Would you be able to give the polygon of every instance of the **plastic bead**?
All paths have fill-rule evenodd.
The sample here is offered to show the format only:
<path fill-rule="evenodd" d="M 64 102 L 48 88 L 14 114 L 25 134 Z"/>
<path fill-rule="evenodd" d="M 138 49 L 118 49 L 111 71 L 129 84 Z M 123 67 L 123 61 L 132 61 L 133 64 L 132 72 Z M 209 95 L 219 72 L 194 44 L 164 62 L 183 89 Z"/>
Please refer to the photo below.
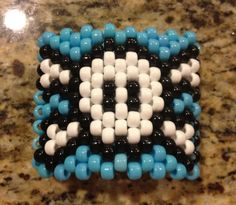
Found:
<path fill-rule="evenodd" d="M 32 164 L 31 162 L 33 168 L 38 169 L 38 168 L 40 165 L 40 163 L 36 161 L 35 161 L 34 157 L 32 160 Z"/>
<path fill-rule="evenodd" d="M 60 36 L 61 42 L 65 41 L 69 41 L 70 40 L 70 36 L 72 32 L 72 29 L 70 28 L 63 28 L 60 32 Z"/>
<path fill-rule="evenodd" d="M 129 162 L 128 164 L 128 168 L 127 172 L 129 179 L 133 180 L 137 180 L 141 178 L 142 174 L 142 169 L 140 163 L 136 162 Z"/>
<path fill-rule="evenodd" d="M 160 47 L 160 49 L 159 56 L 161 61 L 167 61 L 170 57 L 170 52 L 169 48 L 165 47 Z"/>
<path fill-rule="evenodd" d="M 39 148 L 40 148 L 39 139 L 39 137 L 35 138 L 34 138 L 32 142 L 32 148 L 35 150 Z"/>
<path fill-rule="evenodd" d="M 37 41 L 37 45 L 40 47 L 43 47 L 45 44 L 43 40 L 43 38 L 44 37 L 40 36 Z"/>
<path fill-rule="evenodd" d="M 195 164 L 192 171 L 190 172 L 192 173 L 188 173 L 186 177 L 188 180 L 193 180 L 197 179 L 200 175 L 200 170 L 198 165 L 196 164 Z"/>
<path fill-rule="evenodd" d="M 80 43 L 81 37 L 79 32 L 75 32 L 71 34 L 70 39 L 70 46 L 73 47 L 79 47 L 80 45 Z"/>
<path fill-rule="evenodd" d="M 177 166 L 177 161 L 175 157 L 171 155 L 166 154 L 168 155 L 166 155 L 165 164 L 166 170 L 167 172 L 171 172 L 175 170 Z"/>
<path fill-rule="evenodd" d="M 138 32 L 137 35 L 137 40 L 139 45 L 142 46 L 147 46 L 148 44 L 148 34 L 144 32 Z"/>
<path fill-rule="evenodd" d="M 127 39 L 128 38 L 136 38 L 136 34 L 137 36 L 135 28 L 131 26 L 127 26 L 125 29 Z"/>
<path fill-rule="evenodd" d="M 51 48 L 57 50 L 55 49 L 59 49 L 60 45 L 60 36 L 56 35 L 55 36 L 51 36 L 50 39 L 49 45 L 50 43 Z"/>
<path fill-rule="evenodd" d="M 91 40 L 90 38 L 85 38 L 81 40 L 80 44 L 80 48 L 81 54 L 90 53 L 92 49 L 92 45 Z"/>
<path fill-rule="evenodd" d="M 69 41 L 65 41 L 61 43 L 60 46 L 60 53 L 63 55 L 68 55 L 70 52 L 70 45 Z"/>
<path fill-rule="evenodd" d="M 101 162 L 102 160 L 100 155 L 96 154 L 93 154 L 89 156 L 88 162 L 88 166 L 89 170 L 91 170 L 93 172 L 99 172 L 101 167 Z"/>
<path fill-rule="evenodd" d="M 157 39 L 158 35 L 156 29 L 153 27 L 149 27 L 145 29 L 145 31 L 149 39 Z"/>
<path fill-rule="evenodd" d="M 50 98 L 49 105 L 50 103 L 50 107 L 54 109 L 58 107 L 60 102 L 60 95 L 58 94 L 54 95 L 53 94 Z"/>
<path fill-rule="evenodd" d="M 75 170 L 75 176 L 80 180 L 87 180 L 89 179 L 91 175 L 91 171 L 89 170 L 88 165 L 87 163 L 78 163 Z"/>
<path fill-rule="evenodd" d="M 177 33 L 174 29 L 169 29 L 166 31 L 166 35 L 167 35 L 169 40 L 172 41 L 176 41 L 180 38 L 179 37 Z"/>
<path fill-rule="evenodd" d="M 175 171 L 171 172 L 170 176 L 174 179 L 177 180 L 181 180 L 185 178 L 187 173 L 187 171 L 184 165 L 179 163 L 178 163 Z"/>
<path fill-rule="evenodd" d="M 201 112 L 201 108 L 199 104 L 197 103 L 193 103 L 191 107 L 191 111 L 192 111 L 195 118 L 198 118 L 199 117 Z"/>
<path fill-rule="evenodd" d="M 163 122 L 162 130 L 165 136 L 171 137 L 175 135 L 176 129 L 176 128 L 175 124 L 171 121 L 167 121 L 169 120 Z"/>
<path fill-rule="evenodd" d="M 71 60 L 75 61 L 79 61 L 81 57 L 80 47 L 74 47 L 70 49 L 70 56 Z"/>
<path fill-rule="evenodd" d="M 153 169 L 150 173 L 151 178 L 156 180 L 158 179 L 162 179 L 164 178 L 166 174 L 166 170 L 164 164 L 159 162 L 155 162 L 157 163 L 154 163 Z"/>
<path fill-rule="evenodd" d="M 39 105 L 34 108 L 34 112 L 33 113 L 35 118 L 38 119 L 43 119 L 43 112 L 42 114 L 43 105 Z"/>
<path fill-rule="evenodd" d="M 79 147 L 78 147 L 76 151 L 76 158 L 78 161 L 79 162 L 87 162 L 90 154 L 90 151 L 88 146 L 83 145 Z"/>
<path fill-rule="evenodd" d="M 45 165 L 44 164 L 40 164 L 37 168 L 39 175 L 43 178 L 48 178 L 52 176 L 52 173 L 46 169 Z"/>
<path fill-rule="evenodd" d="M 180 44 L 178 42 L 174 41 L 170 41 L 170 53 L 172 56 L 175 55 L 179 54 L 180 50 Z"/>
<path fill-rule="evenodd" d="M 71 155 L 67 157 L 64 162 L 64 166 L 66 171 L 71 172 L 75 172 L 76 164 L 76 159 L 74 155 Z"/>
<path fill-rule="evenodd" d="M 33 129 L 35 133 L 39 135 L 43 135 L 44 133 L 44 132 L 41 128 L 40 130 L 40 125 L 42 121 L 43 120 L 36 120 L 33 124 Z"/>
<path fill-rule="evenodd" d="M 160 162 L 165 160 L 166 158 L 166 151 L 164 147 L 160 145 L 154 145 L 153 148 L 153 154 L 152 152 L 154 160 L 155 161 Z"/>
<path fill-rule="evenodd" d="M 152 155 L 150 154 L 141 154 L 141 164 L 143 172 L 147 172 L 152 170 L 154 165 L 154 160 Z"/>
<path fill-rule="evenodd" d="M 107 38 L 115 37 L 116 32 L 116 28 L 115 28 L 114 24 L 108 23 L 109 24 L 105 24 L 104 31 L 104 37 Z"/>
<path fill-rule="evenodd" d="M 196 41 L 196 34 L 194 32 L 188 31 L 184 33 L 184 36 L 187 38 L 190 45 L 195 43 Z"/>
<path fill-rule="evenodd" d="M 148 48 L 150 53 L 157 54 L 159 53 L 159 41 L 155 39 L 149 39 L 148 44 Z"/>
<path fill-rule="evenodd" d="M 187 48 L 189 44 L 189 42 L 187 38 L 183 37 L 179 37 L 179 42 L 181 50 L 183 50 L 187 49 Z"/>
<path fill-rule="evenodd" d="M 125 172 L 127 169 L 127 155 L 123 153 L 119 153 L 121 154 L 117 154 L 115 155 L 114 164 L 114 169 L 119 172 Z"/>
<path fill-rule="evenodd" d="M 69 112 L 69 101 L 68 100 L 64 100 L 60 102 L 58 106 L 58 108 L 59 112 L 63 115 L 67 115 Z"/>
<path fill-rule="evenodd" d="M 98 45 L 102 43 L 103 41 L 103 35 L 101 31 L 96 29 L 92 31 L 92 42 L 93 46 L 96 45 Z"/>
<path fill-rule="evenodd" d="M 184 110 L 184 105 L 183 101 L 178 99 L 174 99 L 173 102 L 173 108 L 175 113 L 178 114 L 182 113 Z"/>
<path fill-rule="evenodd" d="M 82 39 L 85 38 L 90 38 L 91 36 L 92 30 L 93 32 L 93 27 L 91 25 L 87 24 L 85 26 L 84 24 L 81 28 L 80 33 Z"/>
<path fill-rule="evenodd" d="M 49 44 L 50 42 L 50 38 L 55 35 L 54 34 L 53 32 L 44 32 L 42 36 L 44 43 L 45 44 Z"/>
<path fill-rule="evenodd" d="M 101 171 L 100 171 L 102 179 L 107 180 L 112 180 L 114 177 L 114 166 L 112 162 L 103 162 L 101 166 Z"/>

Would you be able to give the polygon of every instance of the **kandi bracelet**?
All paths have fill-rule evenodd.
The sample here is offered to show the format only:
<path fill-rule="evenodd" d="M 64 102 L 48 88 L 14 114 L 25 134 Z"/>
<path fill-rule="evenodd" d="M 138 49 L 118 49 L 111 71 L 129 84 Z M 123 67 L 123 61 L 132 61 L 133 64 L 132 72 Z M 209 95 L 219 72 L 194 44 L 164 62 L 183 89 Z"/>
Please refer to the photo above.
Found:
<path fill-rule="evenodd" d="M 60 181 L 68 180 L 73 174 L 79 180 L 88 180 L 94 173 L 98 173 L 102 179 L 109 180 L 114 179 L 118 172 L 125 173 L 129 179 L 134 180 L 140 179 L 145 173 L 155 180 L 162 179 L 167 175 L 176 180 L 186 179 L 193 180 L 199 177 L 200 173 L 198 162 L 200 158 L 199 147 L 200 140 L 199 123 L 198 119 L 201 111 L 199 104 L 200 94 L 199 88 L 200 80 L 199 72 L 200 63 L 198 58 L 199 48 L 194 32 L 185 32 L 183 36 L 177 34 L 175 30 L 168 30 L 163 33 L 158 33 L 152 26 L 140 32 L 130 25 L 123 30 L 117 30 L 113 24 L 106 24 L 103 30 L 94 29 L 91 25 L 84 25 L 79 32 L 74 32 L 69 28 L 62 29 L 58 35 L 51 32 L 44 32 L 38 40 L 39 51 L 38 58 L 40 63 L 37 69 L 39 77 L 36 83 L 37 90 L 34 96 L 36 106 L 33 113 L 35 118 L 33 128 L 38 137 L 33 140 L 34 157 L 32 163 L 40 176 L 45 178 L 53 176 Z"/>

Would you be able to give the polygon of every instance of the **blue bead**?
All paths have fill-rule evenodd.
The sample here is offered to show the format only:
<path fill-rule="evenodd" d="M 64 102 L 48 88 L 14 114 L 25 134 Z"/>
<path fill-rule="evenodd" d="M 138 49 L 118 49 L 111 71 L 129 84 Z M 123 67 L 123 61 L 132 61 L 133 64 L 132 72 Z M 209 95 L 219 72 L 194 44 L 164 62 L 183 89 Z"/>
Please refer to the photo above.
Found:
<path fill-rule="evenodd" d="M 59 49 L 60 45 L 60 36 L 56 35 L 54 37 L 53 35 L 50 39 L 50 43 L 49 43 L 51 48 L 56 50 Z"/>
<path fill-rule="evenodd" d="M 64 162 L 64 166 L 66 171 L 67 170 L 69 172 L 75 172 L 76 164 L 76 159 L 74 155 L 71 155 L 67 157 L 66 158 Z"/>
<path fill-rule="evenodd" d="M 34 101 L 37 105 L 41 105 L 45 104 L 45 102 L 42 97 L 43 91 L 39 90 L 34 94 L 33 99 L 34 97 Z"/>
<path fill-rule="evenodd" d="M 135 28 L 131 26 L 127 26 L 125 29 L 127 39 L 128 38 L 136 38 L 137 33 L 136 32 Z"/>
<path fill-rule="evenodd" d="M 142 46 L 147 46 L 148 44 L 148 37 L 147 33 L 143 32 L 138 32 L 137 35 L 137 40 L 139 45 Z"/>
<path fill-rule="evenodd" d="M 132 180 L 137 180 L 141 178 L 142 174 L 142 169 L 140 163 L 136 162 L 129 162 L 128 164 L 128 168 L 127 175 L 128 173 L 128 178 Z"/>
<path fill-rule="evenodd" d="M 51 113 L 51 108 L 49 103 L 48 103 L 42 106 L 44 107 L 42 109 L 43 119 L 45 119 L 49 117 Z"/>
<path fill-rule="evenodd" d="M 159 41 L 155 39 L 149 39 L 148 44 L 148 48 L 149 52 L 154 54 L 158 54 L 159 50 Z"/>
<path fill-rule="evenodd" d="M 75 61 L 79 61 L 81 57 L 80 48 L 78 47 L 74 47 L 70 49 L 70 56 L 71 60 Z"/>
<path fill-rule="evenodd" d="M 179 37 L 177 33 L 174 29 L 169 29 L 166 31 L 166 35 L 168 36 L 169 41 L 176 41 L 180 38 Z"/>
<path fill-rule="evenodd" d="M 33 157 L 32 162 L 32 167 L 36 169 L 38 169 L 38 168 L 40 165 L 40 163 L 36 161 L 35 160 Z"/>
<path fill-rule="evenodd" d="M 43 59 L 39 53 L 37 55 L 37 59 L 40 63 L 41 61 L 42 63 Z"/>
<path fill-rule="evenodd" d="M 42 120 L 36 120 L 33 124 L 33 130 L 36 134 L 40 135 L 40 136 L 44 134 L 44 132 L 40 127 L 40 123 L 41 125 Z"/>
<path fill-rule="evenodd" d="M 97 29 L 96 29 L 92 31 L 92 44 L 95 45 L 102 44 L 103 40 L 103 35 L 102 31 L 101 31 Z"/>
<path fill-rule="evenodd" d="M 166 171 L 169 172 L 171 172 L 175 170 L 177 166 L 177 161 L 175 157 L 171 155 L 169 155 L 167 154 L 165 162 Z"/>
<path fill-rule="evenodd" d="M 126 33 L 123 31 L 117 31 L 115 35 L 115 40 L 116 44 L 120 45 L 125 43 L 126 41 Z"/>
<path fill-rule="evenodd" d="M 166 158 L 166 151 L 164 147 L 160 145 L 155 145 L 153 146 L 153 150 L 152 154 L 154 159 L 154 161 L 160 162 L 165 160 Z"/>
<path fill-rule="evenodd" d="M 42 36 L 40 36 L 37 41 L 37 45 L 40 47 L 44 46 L 45 44 Z"/>
<path fill-rule="evenodd" d="M 192 169 L 191 173 L 188 173 L 186 178 L 189 180 L 193 180 L 197 179 L 200 175 L 200 170 L 198 165 L 196 164 L 195 163 L 193 170 Z"/>
<path fill-rule="evenodd" d="M 107 38 L 114 38 L 116 33 L 116 26 L 115 28 L 114 24 L 108 23 L 109 24 L 105 24 L 104 29 L 104 37 Z"/>
<path fill-rule="evenodd" d="M 40 164 L 37 169 L 39 174 L 42 178 L 48 178 L 52 176 L 52 172 L 48 171 L 45 166 L 45 164 Z"/>
<path fill-rule="evenodd" d="M 65 41 L 69 41 L 70 40 L 70 36 L 72 32 L 72 29 L 70 28 L 63 28 L 60 32 L 60 38 L 61 42 Z"/>
<path fill-rule="evenodd" d="M 93 32 L 93 27 L 91 25 L 87 24 L 83 26 L 82 25 L 80 32 L 81 37 L 82 39 L 85 38 L 91 38 L 92 30 Z"/>
<path fill-rule="evenodd" d="M 169 46 L 169 40 L 167 35 L 160 35 L 159 38 L 159 42 L 160 46 L 165 47 Z"/>
<path fill-rule="evenodd" d="M 174 99 L 172 103 L 174 111 L 176 114 L 179 114 L 183 112 L 185 107 L 184 104 L 184 102 L 182 100 L 178 99 Z"/>
<path fill-rule="evenodd" d="M 197 103 L 193 103 L 191 107 L 191 111 L 192 111 L 195 118 L 199 118 L 201 112 L 201 108 L 199 104 Z"/>
<path fill-rule="evenodd" d="M 49 102 L 51 108 L 54 109 L 58 108 L 60 101 L 60 95 L 59 94 L 55 94 L 51 96 Z"/>
<path fill-rule="evenodd" d="M 43 38 L 44 44 L 49 44 L 50 42 L 50 38 L 55 34 L 52 32 L 44 32 L 42 36 Z"/>
<path fill-rule="evenodd" d="M 101 171 L 100 171 L 102 179 L 107 180 L 112 180 L 114 177 L 114 170 L 113 163 L 111 162 L 103 162 L 101 166 Z"/>
<path fill-rule="evenodd" d="M 188 48 L 189 43 L 187 38 L 183 37 L 179 37 L 179 42 L 181 50 L 184 50 Z"/>
<path fill-rule="evenodd" d="M 71 175 L 71 173 L 67 171 L 66 170 L 63 164 L 59 164 L 55 167 L 54 172 L 54 177 L 59 181 L 64 181 L 68 179 L 69 179 L 69 178 Z"/>
<path fill-rule="evenodd" d="M 64 100 L 60 102 L 58 106 L 58 111 L 59 109 L 60 114 L 65 115 L 67 115 L 68 114 L 70 109 L 70 105 L 68 100 Z"/>
<path fill-rule="evenodd" d="M 191 95 L 187 93 L 182 93 L 181 95 L 181 99 L 182 99 L 185 106 L 189 108 L 191 107 L 193 103 L 193 99 Z"/>
<path fill-rule="evenodd" d="M 165 177 L 166 173 L 165 165 L 163 163 L 157 162 L 155 163 L 154 164 L 153 170 L 150 172 L 150 177 L 153 179 L 157 180 L 159 179 L 163 179 Z"/>
<path fill-rule="evenodd" d="M 195 43 L 196 43 L 196 34 L 194 32 L 188 31 L 184 33 L 184 35 L 188 40 L 189 44 L 191 45 Z"/>
<path fill-rule="evenodd" d="M 80 45 L 80 33 L 79 32 L 75 32 L 71 34 L 70 39 L 70 46 L 73 47 L 79 47 Z"/>
<path fill-rule="evenodd" d="M 36 120 L 37 119 L 43 119 L 43 112 L 42 114 L 43 105 L 37 105 L 34 109 L 33 113 Z"/>
<path fill-rule="evenodd" d="M 39 148 L 40 148 L 39 141 L 39 137 L 35 138 L 34 138 L 32 142 L 32 148 L 35 150 Z"/>
<path fill-rule="evenodd" d="M 180 44 L 178 42 L 174 41 L 170 41 L 170 53 L 172 56 L 177 55 L 179 54 L 180 50 Z"/>
<path fill-rule="evenodd" d="M 80 180 L 87 180 L 89 179 L 91 175 L 91 171 L 89 170 L 88 165 L 87 163 L 78 163 L 75 170 L 75 176 Z"/>
<path fill-rule="evenodd" d="M 60 49 L 60 53 L 63 55 L 67 55 L 68 56 L 70 52 L 70 45 L 69 41 L 65 41 L 60 44 L 60 48 L 58 49 Z"/>
<path fill-rule="evenodd" d="M 141 164 L 143 172 L 151 171 L 153 168 L 154 164 L 154 160 L 152 155 L 150 154 L 142 154 L 141 157 Z"/>
<path fill-rule="evenodd" d="M 170 175 L 173 179 L 178 180 L 184 179 L 186 177 L 187 173 L 186 167 L 182 164 L 180 163 L 178 163 L 176 169 L 173 171 L 172 171 Z"/>
<path fill-rule="evenodd" d="M 114 167 L 116 171 L 121 172 L 125 172 L 127 169 L 127 155 L 123 153 L 120 153 L 115 155 L 114 163 Z"/>
<path fill-rule="evenodd" d="M 88 163 L 88 168 L 93 172 L 98 172 L 100 171 L 101 163 L 102 159 L 101 161 L 101 156 L 97 154 L 93 154 L 89 156 Z"/>
<path fill-rule="evenodd" d="M 157 39 L 158 35 L 156 29 L 153 27 L 149 27 L 145 29 L 145 31 L 149 39 Z"/>
<path fill-rule="evenodd" d="M 81 54 L 83 54 L 90 53 L 92 49 L 92 43 L 90 38 L 85 38 L 81 40 L 80 45 Z"/>
<path fill-rule="evenodd" d="M 161 61 L 167 61 L 168 60 L 170 56 L 170 52 L 169 48 L 165 47 L 160 47 L 159 56 Z"/>
<path fill-rule="evenodd" d="M 76 151 L 76 159 L 80 162 L 87 162 L 90 155 L 90 150 L 88 146 L 84 145 L 80 146 L 79 146 Z"/>

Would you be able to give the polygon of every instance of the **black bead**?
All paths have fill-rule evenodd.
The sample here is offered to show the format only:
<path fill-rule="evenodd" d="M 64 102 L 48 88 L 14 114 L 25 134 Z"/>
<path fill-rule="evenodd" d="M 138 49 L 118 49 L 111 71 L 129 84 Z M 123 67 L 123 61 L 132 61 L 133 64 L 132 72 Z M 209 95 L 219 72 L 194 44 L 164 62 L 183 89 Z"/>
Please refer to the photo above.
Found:
<path fill-rule="evenodd" d="M 75 106 L 78 105 L 79 101 L 79 99 L 80 97 L 78 92 L 73 92 L 69 94 L 70 96 L 70 100 L 73 106 L 74 104 Z"/>
<path fill-rule="evenodd" d="M 181 127 L 182 129 L 185 123 L 184 117 L 181 115 L 177 115 L 179 116 L 176 116 L 175 124 L 177 128 L 181 129 Z"/>
<path fill-rule="evenodd" d="M 41 70 L 40 65 L 38 65 L 37 70 L 38 75 L 40 76 L 44 74 L 45 73 Z"/>
<path fill-rule="evenodd" d="M 60 94 L 63 96 L 61 97 L 68 98 L 69 96 L 69 90 L 68 86 L 64 85 L 60 87 Z"/>
<path fill-rule="evenodd" d="M 105 96 L 114 97 L 115 95 L 115 89 L 116 87 L 114 81 L 105 81 L 103 85 L 103 92 Z"/>
<path fill-rule="evenodd" d="M 176 154 L 175 155 L 178 162 L 184 163 L 186 161 L 186 157 L 185 153 L 183 149 L 179 147 L 176 147 Z"/>
<path fill-rule="evenodd" d="M 92 52 L 93 54 L 93 58 L 101 58 L 102 59 L 103 58 L 104 50 L 104 49 L 102 45 L 97 45 L 95 47 L 94 45 Z"/>
<path fill-rule="evenodd" d="M 69 81 L 69 87 L 70 91 L 78 91 L 79 89 L 79 84 L 80 82 L 78 77 L 72 77 Z"/>
<path fill-rule="evenodd" d="M 36 88 L 39 90 L 45 90 L 45 88 L 41 85 L 40 80 L 41 79 L 37 79 L 36 82 Z"/>
<path fill-rule="evenodd" d="M 59 51 L 57 50 L 52 50 L 51 55 L 51 60 L 53 64 L 60 64 L 61 59 L 61 55 Z"/>
<path fill-rule="evenodd" d="M 118 58 L 124 58 L 125 60 L 126 54 L 125 46 L 121 45 L 120 45 L 116 47 L 115 50 L 115 56 L 116 60 Z"/>
<path fill-rule="evenodd" d="M 72 107 L 74 108 L 70 109 L 68 116 L 69 121 L 73 122 L 74 121 L 78 121 L 79 115 L 80 113 L 78 108 L 76 107 Z"/>
<path fill-rule="evenodd" d="M 180 52 L 178 57 L 180 58 L 181 63 L 187 63 L 190 57 L 189 53 L 186 51 L 184 50 Z"/>
<path fill-rule="evenodd" d="M 190 85 L 189 81 L 183 79 L 182 81 L 181 79 L 180 85 L 182 89 L 182 92 L 190 92 L 191 90 L 191 83 Z"/>
<path fill-rule="evenodd" d="M 173 91 L 173 96 L 174 98 L 178 98 L 180 96 L 181 92 L 181 88 L 177 83 L 175 86 L 174 84 Z"/>
<path fill-rule="evenodd" d="M 59 80 L 60 79 L 56 79 L 52 81 L 50 85 L 50 91 L 53 93 L 58 93 L 59 92 L 62 85 Z"/>
<path fill-rule="evenodd" d="M 163 90 L 166 90 L 171 91 L 173 89 L 173 85 L 171 79 L 168 77 L 162 77 L 160 80 L 161 85 L 162 83 Z"/>
<path fill-rule="evenodd" d="M 102 153 L 103 161 L 112 161 L 114 158 L 114 153 L 115 155 L 114 148 L 112 145 L 107 145 L 107 144 L 103 146 Z"/>
<path fill-rule="evenodd" d="M 55 160 L 54 162 L 54 157 L 52 156 L 47 156 L 45 162 L 45 166 L 47 170 L 52 171 L 53 171 L 56 165 Z"/>
<path fill-rule="evenodd" d="M 71 71 L 73 76 L 76 77 L 78 77 L 79 76 L 80 64 L 79 62 L 72 62 L 70 68 Z"/>
<path fill-rule="evenodd" d="M 176 118 L 176 116 L 172 107 L 170 107 L 166 106 L 163 111 L 164 119 L 165 120 L 169 120 L 174 122 Z"/>
<path fill-rule="evenodd" d="M 69 69 L 70 67 L 71 61 L 69 57 L 67 56 L 61 56 L 61 64 L 60 62 L 62 69 Z"/>
<path fill-rule="evenodd" d="M 200 124 L 198 120 L 195 120 L 194 119 L 193 124 L 195 131 L 196 131 L 200 129 Z"/>
<path fill-rule="evenodd" d="M 61 116 L 59 117 L 58 118 L 58 124 L 61 130 L 66 130 L 67 127 L 69 122 L 67 117 Z"/>
<path fill-rule="evenodd" d="M 40 56 L 44 59 L 52 57 L 51 56 L 52 49 L 51 48 L 49 45 L 46 45 L 42 46 L 39 50 Z"/>
<path fill-rule="evenodd" d="M 104 111 L 114 111 L 115 107 L 115 101 L 113 97 L 104 97 L 103 101 L 103 105 Z"/>
<path fill-rule="evenodd" d="M 97 154 L 101 153 L 103 146 L 103 144 L 100 137 L 95 137 L 93 136 L 90 142 L 90 149 L 92 153 Z"/>
<path fill-rule="evenodd" d="M 50 90 L 45 90 L 42 95 L 42 97 L 45 102 L 49 102 L 50 98 L 52 94 Z"/>
<path fill-rule="evenodd" d="M 140 142 L 140 147 L 143 153 L 150 153 L 151 152 L 153 147 L 152 140 L 151 138 L 147 137 L 142 137 L 142 138 Z"/>
<path fill-rule="evenodd" d="M 193 137 L 193 142 L 196 148 L 198 145 L 200 145 L 201 139 L 200 135 L 198 134 L 200 133 L 196 133 Z"/>
<path fill-rule="evenodd" d="M 79 134 L 78 141 L 79 145 L 89 145 L 91 138 L 90 132 L 86 130 L 81 130 Z"/>
<path fill-rule="evenodd" d="M 171 57 L 169 61 L 171 66 L 171 68 L 177 69 L 180 65 L 180 58 L 178 56 L 174 56 L 172 57 Z"/>
<path fill-rule="evenodd" d="M 194 162 L 196 163 L 200 161 L 201 157 L 201 155 L 199 151 L 195 150 L 194 151 L 191 157 Z"/>
<path fill-rule="evenodd" d="M 131 96 L 137 96 L 139 92 L 140 87 L 138 82 L 136 81 L 128 81 L 126 87 L 128 91 L 128 95 Z"/>
<path fill-rule="evenodd" d="M 130 111 L 138 111 L 140 106 L 140 101 L 138 97 L 131 97 L 133 96 L 129 97 L 127 101 L 128 109 Z"/>
<path fill-rule="evenodd" d="M 67 154 L 65 148 L 66 147 L 61 147 L 57 149 L 56 150 L 54 154 L 54 160 L 56 164 L 63 163 Z"/>
<path fill-rule="evenodd" d="M 117 153 L 126 153 L 127 151 L 128 145 L 127 138 L 125 137 L 118 137 L 120 138 L 116 139 L 115 144 L 115 148 Z"/>
<path fill-rule="evenodd" d="M 128 38 L 126 42 L 126 50 L 129 51 L 136 51 L 137 49 L 137 40 L 134 38 Z"/>
<path fill-rule="evenodd" d="M 158 129 L 159 130 L 154 130 L 153 134 L 152 135 L 152 142 L 155 144 L 163 144 L 163 143 L 165 139 L 164 133 L 160 130 Z"/>
<path fill-rule="evenodd" d="M 163 91 L 161 95 L 164 100 L 165 104 L 166 104 L 170 105 L 168 104 L 172 103 L 173 99 L 173 95 L 171 91 Z"/>
<path fill-rule="evenodd" d="M 131 144 L 129 147 L 128 154 L 128 160 L 131 161 L 139 161 L 140 157 L 140 153 L 141 155 L 139 145 L 135 144 Z"/>
<path fill-rule="evenodd" d="M 72 137 L 74 138 L 69 139 L 66 145 L 66 150 L 69 155 L 74 155 L 76 151 L 79 144 L 78 143 L 78 138 L 76 137 Z"/>
<path fill-rule="evenodd" d="M 37 149 L 34 153 L 34 157 L 35 161 L 39 162 L 40 163 L 44 163 L 45 162 L 46 154 L 43 148 L 41 148 Z"/>
<path fill-rule="evenodd" d="M 50 118 L 51 122 L 56 123 L 58 123 L 58 121 L 60 114 L 58 110 L 56 108 L 55 111 L 54 109 L 50 115 Z"/>
<path fill-rule="evenodd" d="M 188 52 L 191 58 L 197 58 L 199 54 L 199 50 L 197 46 L 193 45 L 190 45 L 187 50 L 188 50 Z"/>
<path fill-rule="evenodd" d="M 193 96 L 193 101 L 195 102 L 199 101 L 201 96 L 199 88 L 195 88 L 194 90 L 193 88 L 192 98 Z"/>
<path fill-rule="evenodd" d="M 170 64 L 167 62 L 162 62 L 159 67 L 161 71 L 161 76 L 167 76 L 170 72 L 170 68 L 171 70 Z"/>
<path fill-rule="evenodd" d="M 86 54 L 82 56 L 81 61 L 83 66 L 87 66 L 91 67 L 92 58 L 90 54 Z"/>
<path fill-rule="evenodd" d="M 44 147 L 47 141 L 51 139 L 46 135 L 41 135 L 39 138 L 39 143 L 41 147 Z"/>
<path fill-rule="evenodd" d="M 82 128 L 87 129 L 90 127 L 91 119 L 91 117 L 89 113 L 81 113 L 80 118 L 79 116 L 79 121 Z"/>
<path fill-rule="evenodd" d="M 148 57 L 148 49 L 146 47 L 140 46 L 139 48 L 138 46 L 137 55 L 138 53 L 138 58 L 141 59 L 147 59 Z"/>
<path fill-rule="evenodd" d="M 194 163 L 188 156 L 187 159 L 186 159 L 184 164 L 187 170 L 188 171 L 192 171 L 192 170 L 194 166 Z"/>
<path fill-rule="evenodd" d="M 191 123 L 193 121 L 194 117 L 192 113 L 189 109 L 186 108 L 183 113 L 183 115 L 185 119 L 186 122 Z"/>
<path fill-rule="evenodd" d="M 161 127 L 163 123 L 163 119 L 164 121 L 163 116 L 161 113 L 153 113 L 151 120 L 154 128 L 157 129 Z"/>
<path fill-rule="evenodd" d="M 176 152 L 176 145 L 174 140 L 168 137 L 166 137 L 166 138 L 162 144 L 165 148 L 167 153 L 170 154 L 174 155 Z"/>
<path fill-rule="evenodd" d="M 50 124 L 50 120 L 48 119 L 46 119 L 42 121 L 40 126 L 43 131 L 46 131 L 48 127 Z"/>
<path fill-rule="evenodd" d="M 113 38 L 106 38 L 104 41 L 104 50 L 107 51 L 114 51 L 115 47 L 115 42 Z"/>
<path fill-rule="evenodd" d="M 160 61 L 158 56 L 154 54 L 151 54 L 149 57 L 149 61 L 150 67 L 160 67 L 161 65 Z"/>

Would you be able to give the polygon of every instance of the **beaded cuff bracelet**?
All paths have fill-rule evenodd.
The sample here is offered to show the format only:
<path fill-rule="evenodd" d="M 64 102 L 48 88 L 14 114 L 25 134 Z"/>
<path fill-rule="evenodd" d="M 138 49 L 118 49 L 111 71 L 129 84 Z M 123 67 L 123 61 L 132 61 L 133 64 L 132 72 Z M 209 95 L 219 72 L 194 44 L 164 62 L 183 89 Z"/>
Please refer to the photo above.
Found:
<path fill-rule="evenodd" d="M 199 123 L 198 119 L 201 111 L 198 103 L 200 96 L 199 86 L 200 80 L 198 72 L 200 65 L 198 58 L 199 48 L 194 32 L 185 32 L 183 36 L 178 35 L 175 30 L 168 30 L 160 35 L 152 26 L 141 32 L 137 32 L 134 27 L 129 26 L 122 30 L 117 30 L 113 24 L 106 24 L 103 30 L 94 29 L 91 25 L 84 25 L 79 32 L 74 32 L 69 28 L 62 29 L 59 35 L 46 31 L 38 40 L 39 51 L 38 58 L 40 63 L 37 69 L 39 77 L 36 83 L 37 91 L 33 97 L 36 104 L 34 111 L 35 120 L 33 128 L 38 137 L 33 140 L 34 156 L 32 164 L 42 178 L 53 176 L 60 181 L 66 180 L 73 174 L 80 180 L 88 180 L 94 172 L 99 173 L 102 179 L 109 180 L 114 179 L 117 172 L 127 173 L 128 178 L 132 180 L 140 179 L 143 173 L 147 173 L 153 179 L 162 179 L 168 174 L 171 178 L 179 180 L 185 178 L 191 180 L 198 178 L 200 173 L 198 163 L 200 156 L 198 149 L 200 141 Z"/>

